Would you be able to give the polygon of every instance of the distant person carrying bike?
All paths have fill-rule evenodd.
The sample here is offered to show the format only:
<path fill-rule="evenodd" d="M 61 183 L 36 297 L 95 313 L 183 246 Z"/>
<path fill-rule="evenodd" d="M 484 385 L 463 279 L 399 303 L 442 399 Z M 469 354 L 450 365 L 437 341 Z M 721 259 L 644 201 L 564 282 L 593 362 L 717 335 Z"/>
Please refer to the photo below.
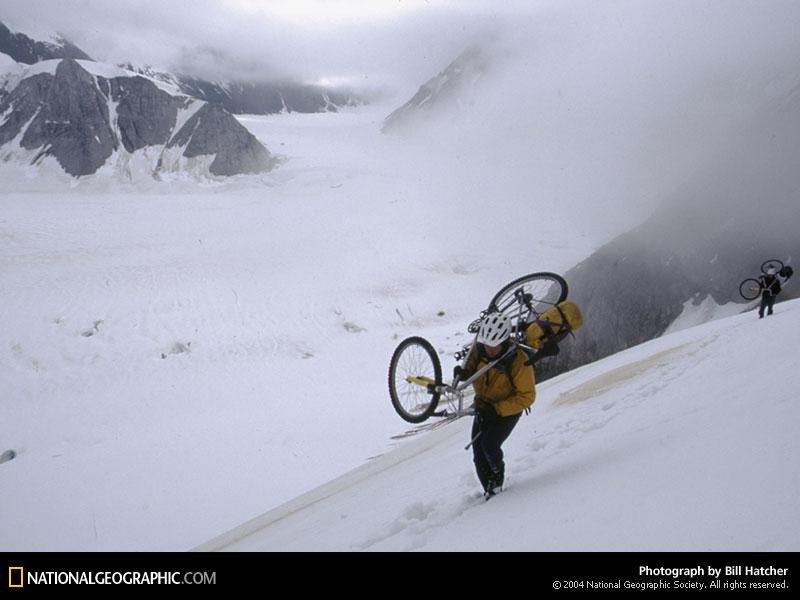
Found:
<path fill-rule="evenodd" d="M 762 275 L 757 278 L 747 278 L 740 283 L 739 290 L 741 297 L 748 301 L 755 301 L 760 295 L 759 318 L 763 318 L 766 309 L 768 316 L 773 314 L 773 307 L 778 295 L 794 273 L 793 268 L 789 265 L 785 265 L 781 260 L 771 259 L 762 263 L 761 268 Z"/>
<path fill-rule="evenodd" d="M 535 375 L 526 355 L 521 349 L 512 350 L 511 342 L 512 328 L 511 318 L 501 313 L 493 312 L 483 317 L 474 345 L 463 369 L 459 365 L 455 369 L 455 377 L 463 381 L 491 362 L 502 357 L 498 363 L 473 382 L 475 393 L 475 413 L 472 430 L 473 458 L 477 474 L 487 499 L 502 489 L 505 473 L 504 455 L 501 447 L 516 425 L 522 413 L 532 405 L 535 399 Z"/>
<path fill-rule="evenodd" d="M 773 314 L 773 307 L 777 296 L 781 290 L 781 284 L 776 267 L 768 267 L 765 273 L 758 278 L 762 288 L 761 301 L 759 309 L 759 318 L 764 318 L 765 308 L 768 316 Z"/>

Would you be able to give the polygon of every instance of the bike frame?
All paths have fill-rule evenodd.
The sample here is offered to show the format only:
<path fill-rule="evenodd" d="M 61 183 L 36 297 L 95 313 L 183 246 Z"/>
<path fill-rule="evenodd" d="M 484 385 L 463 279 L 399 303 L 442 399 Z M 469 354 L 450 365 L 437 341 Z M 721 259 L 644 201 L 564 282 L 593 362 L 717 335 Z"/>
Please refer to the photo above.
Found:
<path fill-rule="evenodd" d="M 509 346 L 502 354 L 492 360 L 487 357 L 480 357 L 480 362 L 485 360 L 486 364 L 469 377 L 462 380 L 455 376 L 450 384 L 443 381 L 440 361 L 431 343 L 423 338 L 408 338 L 396 349 L 390 363 L 389 386 L 393 405 L 402 418 L 411 423 L 420 423 L 432 416 L 451 420 L 475 413 L 475 406 L 471 398 L 466 397 L 468 388 L 487 372 L 501 361 L 508 359 L 521 350 L 528 359 L 527 366 L 544 356 L 551 356 L 558 353 L 558 347 L 546 344 L 538 349 L 527 344 L 527 331 L 531 324 L 539 321 L 542 314 L 566 298 L 567 284 L 561 277 L 553 274 L 545 273 L 527 276 L 514 281 L 500 290 L 491 301 L 489 307 L 467 327 L 468 334 L 476 334 L 471 342 L 462 346 L 454 355 L 463 370 L 477 348 L 480 325 L 488 313 L 500 312 L 508 317 L 512 325 L 511 336 L 507 342 Z M 412 384 L 412 388 L 403 393 L 403 400 L 398 396 L 396 385 L 401 381 L 397 376 L 397 362 L 409 346 L 417 346 L 418 350 L 429 356 L 432 362 L 423 364 L 421 370 L 404 368 L 403 379 L 406 384 Z M 524 287 L 529 281 L 535 281 L 538 275 L 557 282 L 561 289 L 552 301 L 537 298 Z M 420 374 L 427 371 L 427 366 L 433 367 L 434 373 Z M 427 400 L 420 393 L 424 389 L 430 396 Z M 406 398 L 411 401 L 411 410 L 406 407 Z M 421 390 L 414 390 L 417 385 Z"/>
<path fill-rule="evenodd" d="M 488 363 L 474 374 L 462 382 L 455 378 L 451 384 L 444 384 L 440 386 L 434 387 L 434 390 L 441 393 L 443 397 L 447 398 L 450 403 L 456 403 L 456 409 L 455 413 L 448 413 L 447 410 L 436 413 L 432 416 L 459 418 L 466 415 L 472 414 L 471 406 L 467 407 L 464 402 L 464 393 L 470 385 L 511 353 L 516 351 L 517 347 L 516 344 L 512 344 L 510 348 L 498 358 Z M 462 368 L 474 347 L 475 342 L 467 353 L 462 362 Z"/>
<path fill-rule="evenodd" d="M 467 379 L 462 381 L 454 379 L 452 383 L 438 386 L 430 386 L 431 392 L 438 392 L 450 403 L 456 405 L 455 412 L 451 414 L 446 410 L 434 413 L 433 416 L 446 417 L 457 419 L 464 416 L 473 414 L 472 406 L 465 406 L 464 393 L 468 387 L 485 373 L 510 355 L 522 348 L 530 357 L 534 356 L 537 350 L 521 342 L 521 338 L 525 335 L 522 325 L 525 321 L 522 316 L 526 309 L 531 313 L 537 313 L 519 289 L 515 295 L 520 308 L 517 318 L 517 322 L 510 346 L 503 354 L 496 359 L 488 363 Z M 477 343 L 477 334 L 471 345 L 462 349 L 463 357 L 459 366 L 464 367 Z M 508 305 L 506 310 L 512 305 Z"/>

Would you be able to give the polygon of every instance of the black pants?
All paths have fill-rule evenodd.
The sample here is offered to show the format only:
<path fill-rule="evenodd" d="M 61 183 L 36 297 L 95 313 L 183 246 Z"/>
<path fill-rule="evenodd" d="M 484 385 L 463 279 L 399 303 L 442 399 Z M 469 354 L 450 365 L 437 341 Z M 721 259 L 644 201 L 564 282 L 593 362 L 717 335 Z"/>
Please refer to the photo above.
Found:
<path fill-rule="evenodd" d="M 490 477 L 494 476 L 502 486 L 504 475 L 504 468 L 503 453 L 501 447 L 520 419 L 521 413 L 512 416 L 502 417 L 492 410 L 484 410 L 483 415 L 476 414 L 473 423 L 472 432 L 473 446 L 473 457 L 477 474 L 482 486 L 486 489 Z"/>
<path fill-rule="evenodd" d="M 775 302 L 776 296 L 769 294 L 764 293 L 762 296 L 761 302 L 759 310 L 759 318 L 763 317 L 765 309 L 768 309 L 767 315 L 773 315 L 773 306 Z"/>

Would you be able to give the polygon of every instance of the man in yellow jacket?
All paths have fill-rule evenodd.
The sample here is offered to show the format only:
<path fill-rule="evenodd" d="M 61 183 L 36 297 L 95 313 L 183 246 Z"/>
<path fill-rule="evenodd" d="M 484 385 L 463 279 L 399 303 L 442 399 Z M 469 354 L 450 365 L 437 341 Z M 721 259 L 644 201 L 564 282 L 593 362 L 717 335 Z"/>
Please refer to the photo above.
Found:
<path fill-rule="evenodd" d="M 533 367 L 525 364 L 529 359 L 521 349 L 511 350 L 512 323 L 508 317 L 500 313 L 488 313 L 481 322 L 477 338 L 463 369 L 456 367 L 456 376 L 463 381 L 494 360 L 502 359 L 473 382 L 475 393 L 475 415 L 472 431 L 474 461 L 478 477 L 483 487 L 487 499 L 501 489 L 504 481 L 505 466 L 501 447 L 516 425 L 523 411 L 531 406 L 535 399 L 535 377 Z"/>

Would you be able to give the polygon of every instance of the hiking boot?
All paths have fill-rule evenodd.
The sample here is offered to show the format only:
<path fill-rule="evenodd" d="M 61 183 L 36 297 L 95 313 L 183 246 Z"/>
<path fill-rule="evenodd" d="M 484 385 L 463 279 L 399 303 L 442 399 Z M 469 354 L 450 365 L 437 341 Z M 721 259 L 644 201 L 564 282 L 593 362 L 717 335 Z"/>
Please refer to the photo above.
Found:
<path fill-rule="evenodd" d="M 490 497 L 501 491 L 504 481 L 504 474 L 502 470 L 498 470 L 493 472 L 487 480 L 485 488 L 485 494 Z"/>

